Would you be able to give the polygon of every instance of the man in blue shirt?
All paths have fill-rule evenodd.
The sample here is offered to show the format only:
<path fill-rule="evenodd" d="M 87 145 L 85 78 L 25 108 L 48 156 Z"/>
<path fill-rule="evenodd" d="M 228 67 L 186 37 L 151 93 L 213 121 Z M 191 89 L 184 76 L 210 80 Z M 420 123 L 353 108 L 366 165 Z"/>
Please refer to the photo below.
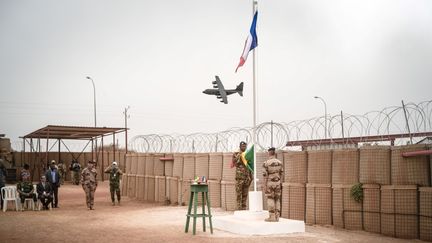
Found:
<path fill-rule="evenodd" d="M 50 184 L 53 192 L 54 196 L 52 203 L 52 208 L 58 208 L 58 189 L 60 186 L 60 175 L 56 167 L 56 163 L 55 160 L 52 160 L 50 164 L 50 167 L 45 174 L 46 178 Z"/>

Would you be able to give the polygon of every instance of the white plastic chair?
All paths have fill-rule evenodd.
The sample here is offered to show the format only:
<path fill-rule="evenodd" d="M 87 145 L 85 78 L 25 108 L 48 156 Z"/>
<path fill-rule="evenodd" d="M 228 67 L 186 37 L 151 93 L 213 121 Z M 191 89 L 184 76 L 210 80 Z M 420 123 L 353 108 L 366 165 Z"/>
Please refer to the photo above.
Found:
<path fill-rule="evenodd" d="M 34 211 L 37 208 L 34 201 L 33 202 L 33 197 L 30 198 L 25 198 L 24 205 L 27 205 L 27 209 L 28 208 L 32 207 L 30 208 Z M 34 191 L 32 192 L 36 194 L 36 198 L 37 200 L 37 195 L 36 185 L 33 185 L 34 190 L 32 190 Z M 19 195 L 19 193 L 17 193 L 17 200 L 20 200 Z M 22 208 L 21 208 L 22 210 L 24 209 Z M 29 204 L 30 202 L 30 206 Z M 22 204 L 21 206 L 23 206 Z M 37 204 L 37 201 L 36 202 Z"/>
<path fill-rule="evenodd" d="M 17 190 L 15 186 L 6 186 L 1 189 L 1 195 L 3 202 L 3 212 L 6 212 L 7 208 L 7 202 L 10 201 L 14 201 L 15 203 L 15 208 L 17 212 L 19 210 L 18 205 L 18 195 Z"/>
<path fill-rule="evenodd" d="M 37 185 L 35 184 L 34 183 L 33 188 L 35 190 L 33 190 L 36 197 L 36 204 L 34 208 L 36 208 L 37 211 L 40 211 L 41 205 L 41 204 L 38 197 L 37 189 Z"/>

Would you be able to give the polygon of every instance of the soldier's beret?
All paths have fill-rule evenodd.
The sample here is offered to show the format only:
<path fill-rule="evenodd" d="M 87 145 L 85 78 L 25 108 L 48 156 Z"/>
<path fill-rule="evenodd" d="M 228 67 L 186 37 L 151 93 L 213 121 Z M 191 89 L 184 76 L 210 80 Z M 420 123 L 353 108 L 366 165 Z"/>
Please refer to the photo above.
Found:
<path fill-rule="evenodd" d="M 271 147 L 267 150 L 270 151 L 275 151 L 275 148 L 273 147 Z"/>

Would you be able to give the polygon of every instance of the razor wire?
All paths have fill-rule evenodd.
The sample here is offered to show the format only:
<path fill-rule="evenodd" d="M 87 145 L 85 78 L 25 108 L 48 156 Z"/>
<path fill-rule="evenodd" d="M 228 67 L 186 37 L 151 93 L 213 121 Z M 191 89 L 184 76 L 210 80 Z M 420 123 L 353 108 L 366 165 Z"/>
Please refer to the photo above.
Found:
<path fill-rule="evenodd" d="M 413 103 L 408 103 L 404 106 L 391 106 L 378 111 L 371 111 L 361 115 L 357 115 L 341 112 L 341 114 L 333 115 L 327 114 L 323 116 L 302 120 L 292 121 L 287 123 L 283 122 L 264 122 L 256 126 L 256 150 L 261 151 L 273 146 L 278 149 L 283 149 L 288 141 L 312 140 L 344 138 L 374 136 L 386 136 L 394 134 L 408 133 L 408 127 L 411 133 L 424 132 L 428 132 L 432 131 L 432 100 L 421 102 L 417 104 Z M 240 141 L 244 141 L 248 143 L 252 142 L 253 127 L 245 128 L 232 128 L 224 131 L 212 133 L 195 133 L 184 135 L 159 135 L 155 134 L 134 136 L 130 141 L 130 146 L 134 151 L 141 152 L 158 152 L 173 153 L 196 152 L 223 152 L 236 150 Z M 396 140 L 396 144 L 401 144 L 406 143 L 406 139 Z M 404 110 L 406 111 L 407 117 L 405 118 Z"/>

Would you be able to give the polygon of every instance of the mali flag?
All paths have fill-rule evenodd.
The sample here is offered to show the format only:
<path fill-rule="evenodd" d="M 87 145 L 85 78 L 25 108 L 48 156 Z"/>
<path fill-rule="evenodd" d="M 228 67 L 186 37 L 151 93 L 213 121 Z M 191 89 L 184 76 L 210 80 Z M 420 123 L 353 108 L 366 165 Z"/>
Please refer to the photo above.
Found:
<path fill-rule="evenodd" d="M 241 159 L 242 161 L 248 169 L 252 172 L 254 171 L 254 147 L 252 144 L 252 147 L 246 151 L 241 154 Z"/>

